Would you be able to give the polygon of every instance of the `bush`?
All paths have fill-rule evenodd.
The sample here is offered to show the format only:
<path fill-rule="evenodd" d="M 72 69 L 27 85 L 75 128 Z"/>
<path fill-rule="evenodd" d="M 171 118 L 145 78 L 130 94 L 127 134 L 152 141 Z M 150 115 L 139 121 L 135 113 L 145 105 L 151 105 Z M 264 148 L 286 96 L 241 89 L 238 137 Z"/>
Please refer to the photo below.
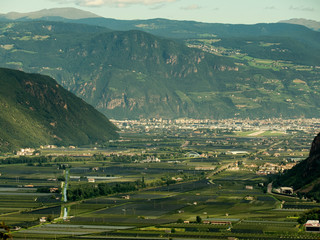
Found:
<path fill-rule="evenodd" d="M 320 208 L 316 208 L 311 210 L 310 210 L 304 213 L 299 217 L 298 222 L 299 224 L 303 224 L 307 222 L 307 220 L 320 220 Z"/>
<path fill-rule="evenodd" d="M 181 218 L 177 220 L 177 223 L 183 223 L 184 222 L 183 219 L 181 219 Z"/>

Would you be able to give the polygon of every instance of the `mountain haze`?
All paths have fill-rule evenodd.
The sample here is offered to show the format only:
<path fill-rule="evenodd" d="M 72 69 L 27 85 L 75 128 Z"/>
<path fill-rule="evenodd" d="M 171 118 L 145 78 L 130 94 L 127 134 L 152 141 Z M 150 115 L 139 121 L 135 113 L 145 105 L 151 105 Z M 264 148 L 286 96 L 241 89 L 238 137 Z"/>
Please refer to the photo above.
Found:
<path fill-rule="evenodd" d="M 320 22 L 312 20 L 305 19 L 301 18 L 292 18 L 294 19 L 284 20 L 280 21 L 280 23 L 287 23 L 301 25 L 305 26 L 316 31 L 320 31 Z"/>
<path fill-rule="evenodd" d="M 320 60 L 320 48 L 319 44 L 320 34 L 305 27 L 291 24 L 262 24 L 252 25 L 208 24 L 207 29 L 200 23 L 187 24 L 183 21 L 173 21 L 162 19 L 155 19 L 159 24 L 150 30 L 153 34 L 138 30 L 116 31 L 94 25 L 51 21 L 25 21 L 0 23 L 2 34 L 0 40 L 0 52 L 1 66 L 50 75 L 65 87 L 107 115 L 113 118 L 139 118 L 159 117 L 174 118 L 181 117 L 204 118 L 217 118 L 244 117 L 256 118 L 279 117 L 319 117 L 320 97 L 318 84 Z M 180 39 L 168 39 L 163 36 L 177 35 Z M 162 31 L 163 37 L 155 36 L 157 29 Z M 134 25 L 135 21 L 127 21 L 127 27 Z M 101 22 L 108 20 L 100 18 Z M 188 36 L 198 36 L 189 39 Z"/>
<path fill-rule="evenodd" d="M 98 143 L 102 143 L 110 139 L 117 138 L 116 127 L 103 115 L 97 111 L 91 106 L 62 87 L 55 81 L 49 77 L 37 74 L 29 74 L 19 71 L 8 69 L 0 68 L 0 109 L 1 113 L 0 118 L 0 151 L 7 151 L 21 147 L 34 147 L 47 144 L 68 145 L 81 145 Z"/>
<path fill-rule="evenodd" d="M 97 15 L 90 12 L 74 8 L 54 8 L 50 9 L 45 9 L 38 11 L 26 13 L 10 12 L 6 14 L 0 14 L 0 18 L 12 20 L 19 20 L 25 19 L 23 20 L 32 19 L 44 19 L 52 17 L 56 19 L 59 18 L 72 19 L 93 18 L 97 18 L 101 17 Z"/>

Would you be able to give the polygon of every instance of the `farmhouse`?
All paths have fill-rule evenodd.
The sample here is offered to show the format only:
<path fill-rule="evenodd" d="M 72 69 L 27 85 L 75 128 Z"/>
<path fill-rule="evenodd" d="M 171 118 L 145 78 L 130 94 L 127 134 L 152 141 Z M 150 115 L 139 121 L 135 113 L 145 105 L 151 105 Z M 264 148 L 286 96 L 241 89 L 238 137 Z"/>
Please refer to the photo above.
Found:
<path fill-rule="evenodd" d="M 190 158 L 194 158 L 201 157 L 201 155 L 199 153 L 195 152 L 189 152 L 185 155 Z"/>
<path fill-rule="evenodd" d="M 95 178 L 88 178 L 88 180 L 87 178 L 88 182 L 93 183 L 95 182 Z"/>
<path fill-rule="evenodd" d="M 240 154 L 248 154 L 248 152 L 246 151 L 228 151 L 227 154 L 237 155 Z"/>
<path fill-rule="evenodd" d="M 128 199 L 130 199 L 130 195 L 125 195 L 121 197 L 123 198 L 122 199 L 130 200 Z"/>
<path fill-rule="evenodd" d="M 214 170 L 215 168 L 216 167 L 207 166 L 205 167 L 195 167 L 195 170 Z"/>
<path fill-rule="evenodd" d="M 308 232 L 320 232 L 320 225 L 319 220 L 308 220 L 305 225 L 305 230 Z"/>
<path fill-rule="evenodd" d="M 50 189 L 50 193 L 54 193 L 58 191 L 59 189 L 55 187 L 51 188 Z"/>
<path fill-rule="evenodd" d="M 218 221 L 208 220 L 204 220 L 203 223 L 206 224 L 221 225 L 230 225 L 232 224 L 231 221 Z"/>
<path fill-rule="evenodd" d="M 211 224 L 220 225 L 231 225 L 232 224 L 231 221 L 211 221 Z"/>
<path fill-rule="evenodd" d="M 280 193 L 284 194 L 288 194 L 289 195 L 293 194 L 293 188 L 291 187 L 280 187 Z"/>

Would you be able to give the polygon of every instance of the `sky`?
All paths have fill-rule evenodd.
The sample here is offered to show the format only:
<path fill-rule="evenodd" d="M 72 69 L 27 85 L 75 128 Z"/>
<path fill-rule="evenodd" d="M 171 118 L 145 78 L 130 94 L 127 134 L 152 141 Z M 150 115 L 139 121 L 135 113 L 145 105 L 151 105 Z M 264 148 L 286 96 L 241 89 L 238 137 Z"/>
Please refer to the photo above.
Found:
<path fill-rule="evenodd" d="M 320 0 L 195 0 L 100 0 L 1 0 L 0 9 L 0 13 L 19 12 L 23 13 L 37 11 L 43 9 L 68 7 L 72 7 L 91 12 L 106 18 L 125 19 L 141 19 L 162 18 L 182 20 L 191 20 L 203 22 L 241 24 L 248 24 L 277 22 L 281 20 L 287 20 L 293 18 L 303 18 L 313 20 L 320 21 Z"/>

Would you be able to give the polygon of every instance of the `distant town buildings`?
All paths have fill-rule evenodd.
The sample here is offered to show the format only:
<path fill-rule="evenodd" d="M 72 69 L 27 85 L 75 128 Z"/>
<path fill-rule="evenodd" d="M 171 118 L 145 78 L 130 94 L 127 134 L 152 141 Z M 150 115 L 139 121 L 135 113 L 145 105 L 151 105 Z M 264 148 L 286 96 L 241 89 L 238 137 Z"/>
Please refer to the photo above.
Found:
<path fill-rule="evenodd" d="M 33 155 L 33 154 L 35 151 L 35 149 L 31 148 L 25 148 L 23 149 L 19 149 L 21 150 L 16 152 L 18 153 L 15 155 L 22 156 L 29 156 Z"/>
<path fill-rule="evenodd" d="M 318 129 L 320 124 L 320 119 L 314 118 L 308 119 L 304 118 L 292 119 L 272 118 L 268 119 L 240 119 L 236 118 L 215 120 L 213 119 L 199 119 L 181 118 L 173 120 L 160 118 L 153 118 L 149 119 L 129 120 L 110 120 L 121 129 L 134 130 L 142 130 L 147 132 L 153 129 L 185 129 L 194 130 L 193 134 L 202 134 L 202 129 L 218 129 L 232 131 L 253 131 L 251 134 L 252 137 L 260 135 L 267 131 L 270 131 L 274 133 L 290 134 L 301 131 L 312 133 L 316 133 L 316 129 Z"/>
<path fill-rule="evenodd" d="M 139 161 L 141 163 L 156 163 L 159 162 L 157 163 L 161 162 L 161 160 L 154 156 L 147 156 L 147 159 Z"/>
<path fill-rule="evenodd" d="M 235 155 L 242 154 L 244 155 L 247 154 L 249 153 L 247 151 L 228 151 L 225 153 Z"/>
<path fill-rule="evenodd" d="M 278 174 L 276 173 L 282 172 L 285 170 L 291 169 L 293 167 L 298 163 L 298 161 L 296 162 L 284 164 L 266 163 L 260 166 L 259 167 L 257 172 L 256 173 L 256 174 L 261 175 Z"/>

